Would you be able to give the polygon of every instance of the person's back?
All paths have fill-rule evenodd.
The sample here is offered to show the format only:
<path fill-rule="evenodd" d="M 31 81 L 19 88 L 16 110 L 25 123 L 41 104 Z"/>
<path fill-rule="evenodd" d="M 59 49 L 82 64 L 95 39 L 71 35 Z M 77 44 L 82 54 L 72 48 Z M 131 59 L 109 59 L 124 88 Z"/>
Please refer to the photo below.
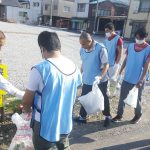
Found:
<path fill-rule="evenodd" d="M 42 137 L 49 141 L 58 141 L 59 139 L 59 135 L 61 134 L 70 132 L 72 129 L 72 113 L 73 105 L 74 103 L 77 90 L 77 86 L 81 84 L 79 71 L 76 67 L 71 61 L 66 58 L 62 57 L 54 59 L 52 58 L 46 60 L 40 64 L 34 67 L 39 71 L 43 82 L 43 88 L 41 92 L 42 92 L 41 102 L 40 115 L 41 130 L 40 132 Z M 50 137 L 51 131 L 53 131 L 53 133 Z M 49 116 L 47 117 L 44 116 Z"/>
<path fill-rule="evenodd" d="M 40 63 L 36 65 L 32 68 L 30 76 L 29 83 L 27 87 L 27 91 L 24 97 L 24 105 L 27 111 L 30 107 L 33 102 L 32 108 L 33 112 L 32 123 L 33 131 L 35 131 L 33 135 L 33 142 L 36 149 L 48 149 L 52 147 L 51 142 L 55 142 L 61 140 L 62 135 L 65 135 L 65 139 L 71 131 L 72 129 L 72 116 L 73 106 L 76 97 L 77 87 L 81 85 L 81 75 L 79 70 L 73 62 L 67 58 L 61 55 L 60 51 L 61 47 L 60 42 L 56 33 L 53 33 L 45 31 L 40 34 L 38 38 L 38 42 L 41 50 L 42 55 L 45 60 Z M 29 95 L 30 97 L 30 101 L 33 101 L 29 104 L 27 101 Z M 38 141 L 43 142 L 46 144 L 39 144 Z M 31 98 L 32 93 L 33 97 Z"/>

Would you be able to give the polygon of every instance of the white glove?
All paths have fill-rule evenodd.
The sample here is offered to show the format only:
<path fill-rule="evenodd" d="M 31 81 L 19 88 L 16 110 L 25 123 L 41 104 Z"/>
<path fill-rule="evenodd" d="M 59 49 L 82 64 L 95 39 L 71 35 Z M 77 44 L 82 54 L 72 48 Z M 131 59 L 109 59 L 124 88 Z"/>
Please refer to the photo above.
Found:
<path fill-rule="evenodd" d="M 17 89 L 14 95 L 15 96 L 20 100 L 22 100 L 23 97 L 25 93 L 25 91 L 21 91 Z"/>
<path fill-rule="evenodd" d="M 119 82 L 118 84 L 117 82 L 116 89 L 120 90 L 121 86 Z"/>
<path fill-rule="evenodd" d="M 118 75 L 117 80 L 118 83 L 121 81 L 122 77 L 121 75 Z"/>
<path fill-rule="evenodd" d="M 97 77 L 96 75 L 95 80 L 93 83 L 94 84 L 99 84 L 100 83 L 100 79 L 98 75 Z"/>

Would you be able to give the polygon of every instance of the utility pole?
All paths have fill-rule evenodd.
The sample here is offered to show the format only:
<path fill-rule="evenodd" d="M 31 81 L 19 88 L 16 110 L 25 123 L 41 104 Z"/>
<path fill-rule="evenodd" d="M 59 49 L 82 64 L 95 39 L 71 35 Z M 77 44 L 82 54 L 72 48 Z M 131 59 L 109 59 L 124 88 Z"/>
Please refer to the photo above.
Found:
<path fill-rule="evenodd" d="M 44 3 L 43 5 L 43 0 L 41 0 L 41 14 L 39 18 L 39 25 L 43 24 L 42 23 L 43 11 L 43 7 Z"/>
<path fill-rule="evenodd" d="M 52 21 L 53 9 L 53 0 L 51 0 L 50 15 L 50 20 L 49 25 L 52 26 Z"/>
<path fill-rule="evenodd" d="M 94 26 L 93 34 L 95 34 L 96 28 L 96 21 L 98 14 L 98 0 L 97 0 L 96 11 L 95 13 Z"/>

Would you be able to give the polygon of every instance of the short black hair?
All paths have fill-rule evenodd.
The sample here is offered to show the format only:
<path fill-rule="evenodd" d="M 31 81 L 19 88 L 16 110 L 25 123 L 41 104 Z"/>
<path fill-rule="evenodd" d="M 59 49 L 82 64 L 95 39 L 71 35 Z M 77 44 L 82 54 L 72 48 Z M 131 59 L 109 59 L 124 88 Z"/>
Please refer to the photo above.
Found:
<path fill-rule="evenodd" d="M 145 28 L 143 27 L 141 28 L 139 28 L 135 33 L 135 38 L 138 34 L 140 37 L 141 38 L 146 38 L 148 35 L 148 33 L 147 33 Z"/>
<path fill-rule="evenodd" d="M 44 48 L 49 52 L 52 51 L 61 50 L 61 44 L 58 36 L 56 32 L 55 32 L 44 31 L 40 33 L 38 37 L 38 43 L 40 47 L 42 46 Z"/>
<path fill-rule="evenodd" d="M 111 22 L 107 23 L 104 27 L 105 29 L 108 28 L 110 30 L 114 30 L 115 28 L 113 23 Z"/>

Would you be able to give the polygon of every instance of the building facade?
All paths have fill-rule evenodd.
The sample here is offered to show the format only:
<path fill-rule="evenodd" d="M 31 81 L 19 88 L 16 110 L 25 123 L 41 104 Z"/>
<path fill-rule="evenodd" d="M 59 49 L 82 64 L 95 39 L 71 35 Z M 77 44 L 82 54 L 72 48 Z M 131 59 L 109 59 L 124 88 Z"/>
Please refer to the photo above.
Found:
<path fill-rule="evenodd" d="M 106 0 L 96 1 L 92 0 L 90 3 L 89 9 L 89 13 L 88 18 L 89 18 L 91 22 L 90 24 L 90 28 L 91 32 L 104 33 L 104 28 L 105 24 L 106 24 L 111 21 L 112 22 L 114 23 L 116 30 L 118 30 L 120 33 L 123 32 L 125 21 L 126 23 L 126 20 L 128 12 L 128 4 L 121 1 L 110 0 Z"/>
<path fill-rule="evenodd" d="M 75 12 L 75 0 L 42 0 L 42 23 L 46 25 L 50 23 L 50 22 L 52 18 L 52 25 L 55 26 L 62 28 L 70 28 L 71 24 L 71 19 Z"/>
<path fill-rule="evenodd" d="M 21 6 L 18 11 L 19 15 L 19 21 L 20 23 L 35 24 L 39 24 L 39 18 L 41 15 L 41 0 L 19 0 L 20 6 Z"/>
<path fill-rule="evenodd" d="M 150 0 L 131 0 L 129 10 L 127 21 L 125 29 L 124 37 L 129 39 L 133 39 L 134 37 L 134 35 L 137 29 L 141 27 L 145 27 L 147 31 L 148 33 L 149 31 L 149 34 L 147 40 L 150 41 Z"/>
<path fill-rule="evenodd" d="M 75 3 L 75 11 L 74 15 L 71 20 L 72 24 L 72 29 L 75 30 L 79 31 L 84 30 L 88 30 L 89 26 L 88 11 L 89 13 L 89 0 L 81 0 L 83 1 L 79 0 L 76 0 Z"/>
<path fill-rule="evenodd" d="M 38 24 L 39 19 L 38 21 L 39 16 L 41 16 L 41 0 L 1 0 L 0 3 L 0 20 L 11 22 L 25 23 L 32 24 Z"/>
<path fill-rule="evenodd" d="M 20 6 L 20 5 L 17 0 L 1 0 L 0 3 L 0 20 L 3 21 L 14 22 L 18 22 L 19 17 L 18 14 L 18 10 Z"/>

